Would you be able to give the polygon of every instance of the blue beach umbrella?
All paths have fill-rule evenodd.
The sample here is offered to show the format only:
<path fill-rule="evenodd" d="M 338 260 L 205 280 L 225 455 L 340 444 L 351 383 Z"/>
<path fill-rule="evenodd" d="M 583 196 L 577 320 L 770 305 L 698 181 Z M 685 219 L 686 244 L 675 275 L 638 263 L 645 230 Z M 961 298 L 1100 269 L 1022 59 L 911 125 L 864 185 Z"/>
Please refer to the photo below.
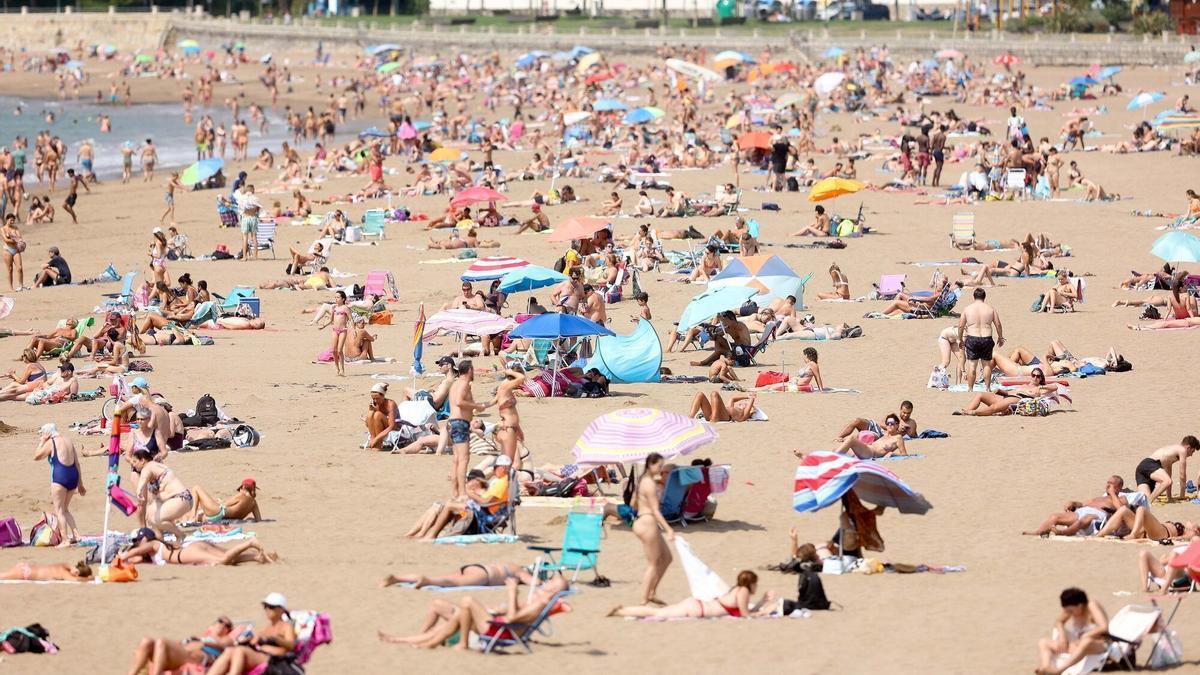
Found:
<path fill-rule="evenodd" d="M 1158 92 L 1143 92 L 1133 97 L 1127 106 L 1127 110 L 1131 110 L 1142 109 L 1162 100 L 1165 98 L 1165 94 Z"/>
<path fill-rule="evenodd" d="M 510 337 L 517 338 L 531 338 L 552 339 L 566 337 L 583 337 L 599 335 L 615 336 L 612 331 L 597 323 L 580 316 L 553 312 L 549 312 L 530 319 L 521 324 L 509 333 Z"/>
<path fill-rule="evenodd" d="M 382 44 L 373 46 L 368 49 L 368 53 L 374 56 L 378 56 L 378 55 L 393 51 L 400 51 L 401 47 L 398 45 L 389 43 L 387 44 Z"/>
<path fill-rule="evenodd" d="M 567 280 L 567 276 L 552 269 L 534 265 L 529 265 L 507 273 L 502 279 L 498 290 L 503 293 L 508 294 L 533 290 L 557 284 Z"/>
<path fill-rule="evenodd" d="M 1089 76 L 1078 76 L 1071 79 L 1069 83 L 1072 87 L 1076 87 L 1083 86 L 1083 87 L 1092 86 L 1099 84 L 1098 81 Z"/>
<path fill-rule="evenodd" d="M 598 112 L 622 111 L 627 109 L 627 106 L 622 102 L 616 99 L 609 98 L 607 99 L 602 99 L 593 104 L 593 109 Z"/>
<path fill-rule="evenodd" d="M 1110 79 L 1123 69 L 1119 66 L 1109 66 L 1100 70 L 1097 75 L 1097 79 L 1102 80 Z"/>
<path fill-rule="evenodd" d="M 1151 249 L 1152 254 L 1167 262 L 1175 262 L 1196 263 L 1200 262 L 1200 238 L 1182 231 L 1173 231 L 1163 235 L 1154 242 Z"/>
<path fill-rule="evenodd" d="M 661 109 L 653 107 L 640 107 L 631 111 L 624 116 L 623 122 L 627 124 L 644 124 L 653 120 L 663 117 L 665 113 Z"/>
<path fill-rule="evenodd" d="M 680 317 L 679 330 L 684 331 L 709 319 L 721 312 L 739 307 L 758 293 L 758 289 L 746 286 L 727 286 L 710 290 L 695 297 L 688 305 Z"/>
<path fill-rule="evenodd" d="M 831 47 L 826 49 L 822 56 L 828 58 L 837 58 L 844 54 L 845 50 L 839 47 Z"/>
<path fill-rule="evenodd" d="M 195 163 L 186 169 L 180 176 L 180 182 L 185 185 L 194 185 L 208 179 L 220 171 L 223 167 L 223 160 L 219 158 L 209 158 Z"/>

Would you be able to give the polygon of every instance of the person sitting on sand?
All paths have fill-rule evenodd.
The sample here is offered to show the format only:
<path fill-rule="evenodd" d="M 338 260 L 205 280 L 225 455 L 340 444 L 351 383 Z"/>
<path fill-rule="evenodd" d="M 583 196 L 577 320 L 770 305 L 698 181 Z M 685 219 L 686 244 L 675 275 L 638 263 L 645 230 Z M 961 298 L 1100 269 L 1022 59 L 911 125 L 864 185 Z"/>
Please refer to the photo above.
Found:
<path fill-rule="evenodd" d="M 516 579 L 505 579 L 507 603 L 499 607 L 489 608 L 473 598 L 466 597 L 455 603 L 440 599 L 434 599 L 429 606 L 418 633 L 405 637 L 390 635 L 380 630 L 378 634 L 380 641 L 397 644 L 409 644 L 416 647 L 430 649 L 438 647 L 457 634 L 458 640 L 455 650 L 466 651 L 472 644 L 471 635 L 494 635 L 492 621 L 501 621 L 512 624 L 527 624 L 536 619 L 559 593 L 569 589 L 568 581 L 560 574 L 556 574 L 551 578 L 538 586 L 523 603 Z M 569 607 L 559 599 L 558 611 L 570 611 Z"/>
<path fill-rule="evenodd" d="M 874 420 L 863 418 L 856 418 L 848 423 L 834 439 L 839 442 L 851 437 L 857 437 L 861 431 L 869 431 L 878 438 L 884 435 L 882 427 Z M 898 411 L 894 413 L 889 413 L 884 417 L 895 416 L 899 422 L 900 430 L 906 437 L 915 438 L 918 434 L 918 425 L 911 416 L 914 409 L 912 402 L 905 400 L 900 403 Z"/>
<path fill-rule="evenodd" d="M 829 271 L 833 287 L 831 291 L 817 293 L 817 298 L 821 300 L 850 300 L 850 295 L 848 277 L 841 270 L 837 263 L 831 263 Z"/>
<path fill-rule="evenodd" d="M 45 353 L 57 350 L 71 351 L 77 334 L 78 321 L 74 318 L 67 318 L 62 326 L 57 327 L 48 333 L 34 335 L 28 344 L 28 348 L 34 350 L 36 357 L 40 359 Z"/>
<path fill-rule="evenodd" d="M 263 599 L 262 606 L 269 622 L 267 627 L 254 630 L 251 634 L 239 637 L 234 645 L 224 650 L 208 670 L 206 675 L 241 675 L 253 672 L 266 672 L 266 664 L 280 660 L 285 661 L 296 645 L 297 636 L 287 608 L 286 598 L 280 593 L 272 592 Z"/>
<path fill-rule="evenodd" d="M 278 562 L 279 557 L 276 553 L 266 551 L 258 540 L 254 538 L 239 542 L 228 549 L 216 544 L 202 540 L 186 542 L 181 546 L 177 543 L 168 543 L 157 537 L 154 531 L 149 528 L 140 528 L 134 537 L 129 548 L 117 555 L 120 560 L 131 563 L 151 563 L 157 565 L 176 564 L 180 565 L 235 566 L 241 563 L 254 562 L 265 564 Z"/>
<path fill-rule="evenodd" d="M 707 283 L 712 277 L 717 275 L 721 271 L 723 266 L 716 246 L 711 244 L 706 247 L 701 259 L 694 269 L 689 277 L 689 281 L 695 283 L 700 282 Z"/>
<path fill-rule="evenodd" d="M 1012 414 L 1016 405 L 1023 399 L 1031 399 L 1057 393 L 1059 385 L 1046 385 L 1044 371 L 1040 367 L 1032 370 L 1030 374 L 1031 384 L 1006 389 L 997 393 L 987 392 L 978 393 L 967 406 L 953 413 L 954 415 L 981 416 L 1007 415 Z"/>
<path fill-rule="evenodd" d="M 14 384 L 0 391 L 0 401 L 22 400 L 31 404 L 39 404 L 73 395 L 79 392 L 79 380 L 75 376 L 75 368 L 71 362 L 61 363 L 57 371 L 39 379 L 19 385 Z"/>
<path fill-rule="evenodd" d="M 79 582 L 93 580 L 93 570 L 83 559 L 74 565 L 59 563 L 44 565 L 36 565 L 26 562 L 17 563 L 6 571 L 0 573 L 0 580 L 7 581 L 25 581 L 29 582 L 50 581 L 72 581 Z"/>
<path fill-rule="evenodd" d="M 897 295 L 895 300 L 879 313 L 890 317 L 895 314 L 905 314 L 932 308 L 935 303 L 941 295 L 941 288 L 938 291 L 930 295 L 917 296 L 901 292 Z M 954 281 L 952 292 L 956 298 L 960 296 L 965 283 L 961 281 Z"/>
<path fill-rule="evenodd" d="M 1129 497 L 1135 493 L 1123 492 L 1124 480 L 1120 475 L 1111 475 L 1106 482 L 1104 494 L 1085 502 L 1071 500 L 1065 503 L 1063 511 L 1054 513 L 1033 531 L 1022 532 L 1026 535 L 1046 536 L 1053 534 L 1060 536 L 1084 536 L 1096 534 L 1105 527 L 1110 516 L 1118 510 L 1129 506 Z"/>
<path fill-rule="evenodd" d="M 472 563 L 461 566 L 458 572 L 441 575 L 431 576 L 416 574 L 387 575 L 381 583 L 381 588 L 399 584 L 409 585 L 415 589 L 430 586 L 442 587 L 501 586 L 509 579 L 516 579 L 518 583 L 535 586 L 534 579 L 529 569 L 515 564 L 497 561 L 488 564 Z"/>
<path fill-rule="evenodd" d="M 702 392 L 697 392 L 694 397 L 688 414 L 688 418 L 696 418 L 698 414 L 703 415 L 702 419 L 711 422 L 743 422 L 752 418 L 757 411 L 755 403 L 756 399 L 756 393 L 739 393 L 732 396 L 727 404 L 718 390 L 712 390 L 707 396 Z"/>
<path fill-rule="evenodd" d="M 260 282 L 259 289 L 325 290 L 336 286 L 327 266 L 322 266 L 318 271 L 306 277 L 296 277 Z"/>
<path fill-rule="evenodd" d="M 616 192 L 611 192 L 609 198 L 600 203 L 599 216 L 620 216 L 623 202 L 621 196 Z"/>
<path fill-rule="evenodd" d="M 515 234 L 521 234 L 528 231 L 536 233 L 544 231 L 550 228 L 550 222 L 548 217 L 540 204 L 535 203 L 531 205 L 532 213 L 531 217 L 519 223 L 518 228 Z"/>
<path fill-rule="evenodd" d="M 894 414 L 890 414 L 885 418 L 884 433 L 872 442 L 866 443 L 854 435 L 848 436 L 834 452 L 847 455 L 852 454 L 860 459 L 876 459 L 908 454 L 898 416 Z"/>
<path fill-rule="evenodd" d="M 348 338 L 346 342 L 344 352 L 347 360 L 365 362 L 372 362 L 376 360 L 373 349 L 373 343 L 378 337 L 367 332 L 366 327 L 367 318 L 360 314 L 354 314 Z"/>
<path fill-rule="evenodd" d="M 182 671 L 190 666 L 206 668 L 227 648 L 233 645 L 235 638 L 233 621 L 222 615 L 198 637 L 190 637 L 184 640 L 148 637 L 143 638 L 134 652 L 129 672 L 137 674 L 147 670 L 151 673 L 162 673 L 170 671 Z"/>
<path fill-rule="evenodd" d="M 768 590 L 756 603 L 751 603 L 752 596 L 756 592 L 758 580 L 756 573 L 745 569 L 738 574 L 735 586 L 723 594 L 710 600 L 702 600 L 695 598 L 689 598 L 673 605 L 661 606 L 648 605 L 628 606 L 617 606 L 607 616 L 674 619 L 689 618 L 718 618 L 722 617 L 747 618 L 770 615 L 773 609 L 774 593 Z"/>
<path fill-rule="evenodd" d="M 487 510 L 494 513 L 507 502 L 509 491 L 509 478 L 508 473 L 513 461 L 506 456 L 500 455 L 493 466 L 494 478 L 487 484 L 481 479 L 467 480 L 465 498 L 454 499 L 443 505 L 436 503 L 422 515 L 405 536 L 432 542 L 443 529 L 453 521 L 459 520 L 475 508 Z"/>
<path fill-rule="evenodd" d="M 194 498 L 195 508 L 188 518 L 188 522 L 200 522 L 201 515 L 205 521 L 212 523 L 228 520 L 239 520 L 250 518 L 260 522 L 262 518 L 256 498 L 257 484 L 254 478 L 246 478 L 240 484 L 233 495 L 223 501 L 217 500 L 199 485 L 193 486 L 190 490 Z"/>
<path fill-rule="evenodd" d="M 1090 600 L 1083 590 L 1076 588 L 1067 588 L 1060 595 L 1062 611 L 1057 619 L 1054 634 L 1051 638 L 1043 638 L 1038 640 L 1039 664 L 1035 672 L 1039 675 L 1058 675 L 1092 654 L 1101 654 L 1108 650 L 1108 617 L 1101 604 Z"/>
<path fill-rule="evenodd" d="M 1056 277 L 1056 284 L 1045 292 L 1039 311 L 1046 313 L 1056 310 L 1074 311 L 1074 306 L 1079 296 L 1076 284 L 1072 282 L 1066 270 L 1058 270 Z"/>
<path fill-rule="evenodd" d="M 830 218 L 823 205 L 817 205 L 814 210 L 815 214 L 812 223 L 806 227 L 793 233 L 792 236 L 808 236 L 825 237 L 830 236 Z"/>

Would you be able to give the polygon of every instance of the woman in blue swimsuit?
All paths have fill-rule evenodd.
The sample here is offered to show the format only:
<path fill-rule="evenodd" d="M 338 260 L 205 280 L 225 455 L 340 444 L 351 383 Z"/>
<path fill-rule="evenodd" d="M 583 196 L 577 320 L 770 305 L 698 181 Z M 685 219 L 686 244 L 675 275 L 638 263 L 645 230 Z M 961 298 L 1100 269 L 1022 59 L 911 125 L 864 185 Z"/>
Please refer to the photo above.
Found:
<path fill-rule="evenodd" d="M 60 547 L 72 546 L 78 542 L 78 534 L 74 518 L 68 508 L 73 495 L 76 491 L 81 497 L 86 494 L 81 475 L 78 458 L 74 444 L 70 439 L 59 435 L 56 426 L 52 423 L 47 423 L 40 429 L 39 446 L 34 458 L 36 461 L 47 460 L 51 467 L 51 498 L 61 537 Z"/>

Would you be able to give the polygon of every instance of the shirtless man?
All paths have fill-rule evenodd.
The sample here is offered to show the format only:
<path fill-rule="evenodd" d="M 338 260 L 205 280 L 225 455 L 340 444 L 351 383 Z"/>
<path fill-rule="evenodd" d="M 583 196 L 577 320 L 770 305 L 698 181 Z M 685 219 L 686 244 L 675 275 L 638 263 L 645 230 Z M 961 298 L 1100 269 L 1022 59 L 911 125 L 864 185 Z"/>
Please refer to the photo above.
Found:
<path fill-rule="evenodd" d="M 815 214 L 813 222 L 805 228 L 793 233 L 792 236 L 816 236 L 820 237 L 829 236 L 830 232 L 830 218 L 823 205 L 818 205 L 814 208 Z"/>
<path fill-rule="evenodd" d="M 992 367 L 991 363 L 993 347 L 1004 345 L 1003 329 L 997 311 L 985 301 L 986 289 L 976 288 L 973 293 L 974 302 L 964 309 L 958 325 L 958 342 L 962 344 L 966 356 L 969 374 L 969 391 L 973 391 L 981 362 L 983 364 L 985 391 L 990 392 Z"/>
<path fill-rule="evenodd" d="M 461 286 L 460 294 L 456 296 L 442 306 L 442 310 L 468 308 L 475 297 L 471 283 L 464 281 Z"/>
<path fill-rule="evenodd" d="M 889 414 L 885 419 L 884 434 L 869 444 L 863 442 L 853 434 L 846 438 L 836 452 L 840 454 L 852 454 L 861 459 L 875 459 L 908 454 L 905 445 L 899 419 L 896 414 Z"/>
<path fill-rule="evenodd" d="M 1128 506 L 1128 499 L 1121 493 L 1124 483 L 1122 476 L 1114 475 L 1107 480 L 1104 494 L 1085 502 L 1071 500 L 1065 503 L 1063 511 L 1053 514 L 1035 530 L 1022 533 L 1026 535 L 1044 536 L 1050 534 L 1065 536 L 1074 536 L 1082 531 L 1087 535 L 1096 534 L 1104 527 L 1110 515 L 1122 508 Z"/>
<path fill-rule="evenodd" d="M 1180 444 L 1166 446 L 1155 451 L 1138 463 L 1135 475 L 1138 490 L 1146 495 L 1151 505 L 1160 494 L 1166 493 L 1168 501 L 1172 501 L 1170 492 L 1172 468 L 1176 462 L 1180 462 L 1179 483 L 1179 500 L 1186 499 L 1187 469 L 1187 459 L 1200 448 L 1200 441 L 1192 434 L 1183 438 Z"/>
<path fill-rule="evenodd" d="M 81 185 L 86 191 L 90 193 L 90 189 L 83 177 L 77 174 L 73 168 L 67 170 L 68 188 L 68 194 L 63 205 L 64 210 L 71 216 L 74 224 L 78 224 L 76 214 L 74 208 L 78 198 L 78 189 Z"/>
<path fill-rule="evenodd" d="M 90 140 L 84 140 L 79 147 L 77 151 L 77 160 L 81 163 L 83 170 L 83 178 L 93 183 L 98 182 L 94 170 L 94 148 Z"/>
<path fill-rule="evenodd" d="M 856 436 L 863 431 L 869 431 L 878 437 L 883 435 L 883 430 L 876 421 L 863 418 L 856 418 L 846 425 L 834 440 L 841 441 L 852 436 Z M 912 417 L 913 405 L 909 400 L 903 400 L 900 405 L 898 412 L 888 414 L 887 416 L 895 416 L 899 421 L 902 434 L 915 438 L 918 434 L 918 425 Z"/>
<path fill-rule="evenodd" d="M 603 326 L 607 321 L 605 301 L 601 293 L 596 292 L 592 285 L 588 284 L 583 286 L 584 301 L 580 313 L 588 319 Z"/>
<path fill-rule="evenodd" d="M 743 323 L 739 322 L 732 311 L 727 311 L 720 314 L 718 318 L 720 324 L 724 330 L 724 334 L 720 336 L 714 336 L 713 343 L 713 352 L 703 360 L 690 362 L 692 366 L 709 366 L 721 356 L 730 357 L 737 365 L 737 359 L 733 359 L 733 346 L 751 346 L 751 337 L 749 328 Z"/>
<path fill-rule="evenodd" d="M 940 124 L 934 130 L 930 138 L 930 150 L 932 158 L 934 162 L 934 169 L 932 179 L 932 186 L 937 187 L 940 183 L 940 179 L 945 159 L 945 145 L 947 141 L 947 126 L 944 124 Z"/>
<path fill-rule="evenodd" d="M 470 437 L 470 423 L 476 413 L 486 409 L 489 405 L 474 402 L 471 387 L 474 375 L 473 365 L 470 360 L 462 360 L 455 369 L 456 380 L 451 387 L 449 396 L 450 404 L 450 417 L 448 421 L 448 431 L 453 448 L 454 462 L 453 472 L 454 498 L 466 497 L 466 477 L 470 455 L 469 445 Z"/>
<path fill-rule="evenodd" d="M 558 285 L 552 293 L 551 300 L 554 305 L 561 307 L 561 311 L 569 314 L 576 313 L 583 300 L 582 270 L 577 267 L 572 269 L 567 280 Z"/>

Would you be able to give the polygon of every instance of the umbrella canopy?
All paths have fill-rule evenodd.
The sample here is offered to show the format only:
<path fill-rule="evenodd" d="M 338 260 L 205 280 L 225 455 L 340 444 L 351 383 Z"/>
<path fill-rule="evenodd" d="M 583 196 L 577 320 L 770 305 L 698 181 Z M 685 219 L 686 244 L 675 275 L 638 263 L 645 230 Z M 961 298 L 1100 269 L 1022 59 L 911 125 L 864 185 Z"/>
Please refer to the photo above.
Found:
<path fill-rule="evenodd" d="M 563 123 L 568 126 L 577 124 L 591 117 L 592 113 L 589 111 L 571 111 L 563 114 Z"/>
<path fill-rule="evenodd" d="M 708 286 L 710 290 L 728 286 L 753 288 L 757 294 L 753 299 L 761 306 L 763 302 L 793 296 L 797 298 L 797 307 L 803 307 L 803 291 L 806 280 L 801 278 L 779 256 L 760 256 L 739 257 L 730 262 L 721 272 L 710 280 Z"/>
<path fill-rule="evenodd" d="M 591 238 L 599 231 L 608 227 L 611 222 L 602 218 L 583 216 L 577 216 L 555 226 L 554 231 L 546 239 L 551 242 L 563 242 Z"/>
<path fill-rule="evenodd" d="M 796 93 L 789 93 L 781 96 L 774 102 L 774 106 L 778 109 L 783 109 L 800 102 L 803 100 L 803 95 Z"/>
<path fill-rule="evenodd" d="M 359 132 L 358 137 L 361 139 L 369 137 L 384 138 L 390 135 L 377 127 L 370 127 Z"/>
<path fill-rule="evenodd" d="M 555 270 L 535 265 L 526 265 L 506 273 L 501 279 L 501 283 L 497 290 L 502 293 L 509 294 L 533 290 L 557 284 L 567 280 L 567 276 Z"/>
<path fill-rule="evenodd" d="M 609 98 L 607 99 L 602 99 L 593 104 L 593 109 L 598 112 L 623 111 L 627 109 L 627 106 L 622 102 L 616 99 Z"/>
<path fill-rule="evenodd" d="M 198 161 L 187 168 L 180 176 L 180 182 L 185 185 L 189 186 L 194 185 L 207 179 L 213 176 L 223 168 L 223 160 L 219 158 L 211 158 Z"/>
<path fill-rule="evenodd" d="M 1127 106 L 1127 110 L 1141 109 L 1160 101 L 1165 98 L 1165 94 L 1160 92 L 1142 92 L 1133 97 Z"/>
<path fill-rule="evenodd" d="M 992 62 L 997 65 L 1002 65 L 1006 67 L 1019 64 L 1022 62 L 1021 58 L 1011 53 L 1005 53 L 995 57 Z"/>
<path fill-rule="evenodd" d="M 1179 262 L 1196 263 L 1200 262 L 1200 238 L 1182 231 L 1173 231 L 1165 234 L 1158 238 L 1152 246 L 1151 253 L 1167 262 Z"/>
<path fill-rule="evenodd" d="M 719 53 L 714 57 L 714 61 L 718 62 L 725 61 L 732 61 L 744 63 L 755 63 L 755 59 L 753 57 L 746 53 L 733 50 L 727 50 Z"/>
<path fill-rule="evenodd" d="M 472 282 L 489 281 L 502 278 L 511 272 L 531 266 L 529 262 L 519 258 L 508 256 L 492 256 L 479 259 L 464 271 L 460 278 L 465 282 Z"/>
<path fill-rule="evenodd" d="M 771 133 L 758 131 L 760 132 L 749 132 L 738 136 L 737 145 L 740 150 L 746 150 L 756 148 L 767 150 L 771 149 Z"/>
<path fill-rule="evenodd" d="M 519 68 L 527 68 L 532 65 L 538 60 L 550 56 L 549 52 L 535 50 L 526 53 L 517 58 L 515 65 Z"/>
<path fill-rule="evenodd" d="M 113 45 L 109 44 L 104 44 L 106 45 L 101 46 L 99 51 L 103 54 L 107 56 L 112 56 L 117 52 L 117 48 Z"/>
<path fill-rule="evenodd" d="M 729 285 L 707 291 L 694 297 L 684 310 L 680 318 L 678 328 L 681 332 L 700 324 L 721 312 L 739 307 L 758 293 L 757 289 L 744 285 Z"/>
<path fill-rule="evenodd" d="M 1103 68 L 1096 74 L 1096 78 L 1100 80 L 1110 79 L 1123 70 L 1120 66 L 1108 66 Z"/>
<path fill-rule="evenodd" d="M 1183 62 L 1186 64 L 1190 64 L 1200 62 L 1200 52 L 1199 52 L 1193 50 L 1184 55 Z"/>
<path fill-rule="evenodd" d="M 599 324 L 582 317 L 574 315 L 551 312 L 536 316 L 522 323 L 509 333 L 510 337 L 517 338 L 536 338 L 551 339 L 565 337 L 583 337 L 599 335 L 616 335 L 612 331 Z"/>
<path fill-rule="evenodd" d="M 893 473 L 875 461 L 862 460 L 834 453 L 817 451 L 805 455 L 796 471 L 794 487 L 793 508 L 800 513 L 813 512 L 838 502 L 845 493 L 852 489 L 861 500 L 872 504 L 897 508 L 901 513 L 924 514 L 932 507 L 922 495 L 916 492 Z"/>
<path fill-rule="evenodd" d="M 428 161 L 439 162 L 449 162 L 461 160 L 463 154 L 461 150 L 447 147 L 441 147 L 430 153 L 428 157 Z"/>
<path fill-rule="evenodd" d="M 828 47 L 823 53 L 824 58 L 837 58 L 841 56 L 845 53 L 845 50 L 839 47 Z"/>
<path fill-rule="evenodd" d="M 392 61 L 381 64 L 377 69 L 377 72 L 381 74 L 386 74 L 398 69 L 403 65 L 399 61 Z"/>
<path fill-rule="evenodd" d="M 627 124 L 643 124 L 662 117 L 665 115 L 664 111 L 656 107 L 640 107 L 626 113 L 622 121 Z"/>
<path fill-rule="evenodd" d="M 1174 111 L 1168 111 L 1168 115 L 1160 116 L 1155 119 L 1153 123 L 1156 128 L 1161 131 L 1187 129 L 1200 127 L 1200 115 L 1188 115 L 1180 114 Z"/>
<path fill-rule="evenodd" d="M 81 61 L 72 59 L 72 60 L 67 61 L 64 65 L 65 68 L 71 70 L 80 70 L 84 67 L 84 63 Z"/>
<path fill-rule="evenodd" d="M 377 45 L 368 48 L 368 53 L 374 56 L 378 56 L 378 55 L 393 51 L 400 51 L 401 49 L 400 45 L 389 43 Z"/>
<path fill-rule="evenodd" d="M 199 46 L 198 42 L 193 39 L 182 39 L 176 45 L 182 49 L 189 48 L 198 48 Z"/>
<path fill-rule="evenodd" d="M 577 72 L 583 72 L 600 61 L 600 54 L 596 52 L 583 55 L 579 58 L 576 65 Z"/>
<path fill-rule="evenodd" d="M 865 184 L 857 181 L 843 178 L 831 177 L 819 181 L 813 185 L 808 196 L 809 202 L 817 202 L 856 192 L 864 188 Z"/>
<path fill-rule="evenodd" d="M 474 186 L 465 189 L 459 192 L 451 199 L 450 204 L 453 207 L 459 207 L 477 203 L 503 201 L 507 199 L 506 195 L 491 188 L 480 186 Z"/>
<path fill-rule="evenodd" d="M 1069 83 L 1072 87 L 1082 86 L 1084 87 L 1097 85 L 1099 82 L 1090 76 L 1078 76 L 1071 79 Z"/>
<path fill-rule="evenodd" d="M 678 59 L 672 58 L 666 60 L 666 67 L 685 76 L 703 80 L 715 81 L 719 81 L 723 79 L 721 75 L 709 69 L 690 62 L 685 61 Z"/>
<path fill-rule="evenodd" d="M 435 336 L 440 332 L 452 332 L 467 335 L 492 335 L 502 333 L 507 330 L 511 330 L 516 324 L 512 319 L 494 314 L 470 309 L 452 309 L 442 311 L 435 314 L 427 319 L 422 339 L 427 340 Z"/>
<path fill-rule="evenodd" d="M 151 62 L 154 60 L 152 56 L 147 54 L 139 54 L 135 57 L 135 61 L 141 63 Z"/>
<path fill-rule="evenodd" d="M 935 54 L 935 58 L 953 60 L 961 59 L 965 56 L 961 51 L 954 49 L 942 49 Z"/>
<path fill-rule="evenodd" d="M 818 77 L 813 83 L 814 90 L 821 96 L 827 96 L 835 89 L 845 81 L 846 77 L 845 73 L 833 71 L 825 73 Z"/>
<path fill-rule="evenodd" d="M 667 459 L 688 454 L 711 443 L 717 438 L 717 434 L 709 424 L 677 413 L 648 408 L 624 408 L 598 417 L 589 424 L 572 449 L 576 463 L 584 464 L 632 463 L 642 461 L 651 453 L 658 453 Z"/>

